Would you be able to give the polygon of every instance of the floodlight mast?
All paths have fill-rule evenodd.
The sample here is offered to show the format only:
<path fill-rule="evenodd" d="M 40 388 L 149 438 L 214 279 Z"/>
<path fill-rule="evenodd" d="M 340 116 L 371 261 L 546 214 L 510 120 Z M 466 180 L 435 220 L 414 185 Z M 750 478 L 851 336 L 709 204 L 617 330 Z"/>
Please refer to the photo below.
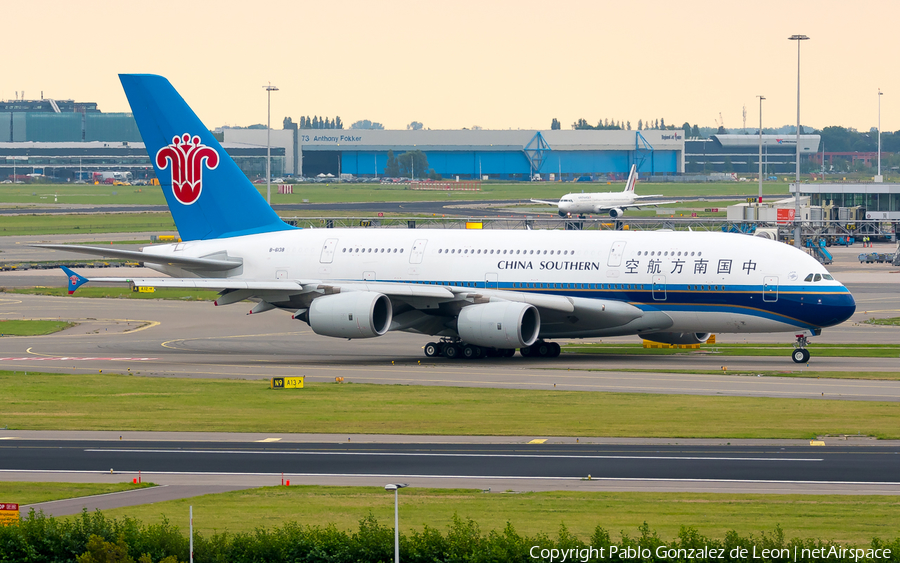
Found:
<path fill-rule="evenodd" d="M 267 86 L 264 86 L 267 92 L 268 103 L 267 106 L 267 156 L 266 163 L 267 203 L 271 204 L 271 161 L 270 144 L 271 122 L 271 92 L 278 91 L 278 88 L 274 86 L 269 82 Z"/>
<path fill-rule="evenodd" d="M 758 203 L 762 203 L 763 193 L 763 172 L 762 149 L 762 102 L 766 99 L 763 95 L 758 95 L 760 104 L 759 107 L 759 118 L 760 122 L 759 129 L 759 159 L 758 163 L 759 167 L 758 178 L 759 184 Z"/>
<path fill-rule="evenodd" d="M 797 79 L 797 119 L 796 142 L 796 172 L 795 189 L 794 246 L 798 248 L 802 248 L 801 239 L 800 206 L 799 192 L 800 188 L 800 45 L 802 41 L 811 39 L 808 36 L 795 34 L 787 39 L 797 41 L 798 50 Z"/>
<path fill-rule="evenodd" d="M 403 483 L 397 483 L 395 484 L 388 484 L 384 486 L 385 490 L 395 492 L 395 540 L 394 551 L 395 553 L 394 562 L 399 563 L 399 520 L 398 497 L 398 492 L 400 488 L 408 487 L 410 485 Z"/>
<path fill-rule="evenodd" d="M 879 87 L 878 92 L 878 151 L 877 160 L 878 164 L 877 171 L 877 175 L 874 182 L 881 183 L 883 180 L 881 169 L 881 128 L 880 121 L 881 113 L 880 109 L 881 105 L 881 97 L 883 94 Z"/>

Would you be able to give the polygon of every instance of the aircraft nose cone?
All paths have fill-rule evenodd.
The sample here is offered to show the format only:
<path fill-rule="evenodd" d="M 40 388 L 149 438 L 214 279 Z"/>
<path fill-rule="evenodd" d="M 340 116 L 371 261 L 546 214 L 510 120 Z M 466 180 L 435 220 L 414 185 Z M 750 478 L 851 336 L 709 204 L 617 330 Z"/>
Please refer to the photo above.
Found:
<path fill-rule="evenodd" d="M 849 319 L 855 312 L 856 306 L 855 300 L 849 292 L 832 295 L 826 295 L 821 298 L 823 307 L 819 315 L 818 324 L 824 327 L 837 325 L 842 323 Z"/>

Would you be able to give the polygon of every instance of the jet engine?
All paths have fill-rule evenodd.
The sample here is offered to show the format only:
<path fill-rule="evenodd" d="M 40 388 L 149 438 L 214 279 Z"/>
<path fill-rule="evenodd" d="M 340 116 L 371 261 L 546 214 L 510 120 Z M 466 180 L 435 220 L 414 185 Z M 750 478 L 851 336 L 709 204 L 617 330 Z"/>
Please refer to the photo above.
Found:
<path fill-rule="evenodd" d="M 520 348 L 529 346 L 537 340 L 540 330 L 540 316 L 538 311 L 533 305 L 519 302 L 496 302 L 466 306 L 460 311 L 457 321 L 457 332 L 463 341 L 480 346 L 504 349 Z"/>
<path fill-rule="evenodd" d="M 642 338 L 655 342 L 677 345 L 689 345 L 705 343 L 710 338 L 710 333 L 690 333 L 668 332 L 657 332 L 653 333 L 641 334 Z"/>
<path fill-rule="evenodd" d="M 369 338 L 383 335 L 388 331 L 392 320 L 392 307 L 390 299 L 385 295 L 374 292 L 347 292 L 315 298 L 311 303 L 306 319 L 315 333 L 326 336 L 346 338 Z"/>
<path fill-rule="evenodd" d="M 621 216 L 624 214 L 624 210 L 620 208 L 614 208 L 609 210 L 609 216 L 613 218 L 616 218 Z"/>

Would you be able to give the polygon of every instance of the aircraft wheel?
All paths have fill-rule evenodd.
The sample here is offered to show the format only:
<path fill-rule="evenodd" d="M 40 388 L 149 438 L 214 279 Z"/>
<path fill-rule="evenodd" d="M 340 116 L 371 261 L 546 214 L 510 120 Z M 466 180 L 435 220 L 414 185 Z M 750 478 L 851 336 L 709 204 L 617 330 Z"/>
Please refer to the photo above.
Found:
<path fill-rule="evenodd" d="M 468 344 L 463 347 L 462 352 L 462 356 L 466 359 L 474 359 L 480 357 L 480 348 L 477 346 Z"/>
<path fill-rule="evenodd" d="M 519 351 L 522 357 L 531 357 L 533 351 L 533 347 L 524 347 L 519 349 Z"/>
<path fill-rule="evenodd" d="M 555 358 L 559 356 L 561 352 L 561 348 L 559 344 L 554 342 L 550 343 L 551 349 L 549 356 Z"/>
<path fill-rule="evenodd" d="M 551 353 L 552 347 L 550 343 L 542 342 L 538 342 L 535 347 L 536 356 L 541 357 L 550 357 Z"/>
<path fill-rule="evenodd" d="M 434 357 L 440 355 L 441 350 L 437 343 L 429 342 L 424 348 L 424 352 L 427 357 Z"/>
<path fill-rule="evenodd" d="M 501 351 L 503 356 L 506 357 L 512 357 L 515 355 L 516 349 L 512 348 L 514 349 L 506 349 Z"/>
<path fill-rule="evenodd" d="M 458 359 L 461 355 L 461 351 L 459 347 L 455 344 L 451 343 L 446 343 L 443 348 L 443 355 L 449 359 Z"/>
<path fill-rule="evenodd" d="M 792 354 L 792 358 L 795 363 L 804 363 L 808 361 L 810 357 L 809 351 L 804 348 L 799 348 L 794 350 Z"/>

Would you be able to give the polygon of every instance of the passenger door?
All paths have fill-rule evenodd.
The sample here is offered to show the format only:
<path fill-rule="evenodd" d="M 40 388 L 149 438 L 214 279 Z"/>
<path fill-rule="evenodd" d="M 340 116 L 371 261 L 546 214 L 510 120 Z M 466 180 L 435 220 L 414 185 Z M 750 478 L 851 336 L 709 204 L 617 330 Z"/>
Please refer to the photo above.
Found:
<path fill-rule="evenodd" d="M 764 276 L 763 295 L 763 302 L 776 302 L 778 299 L 778 276 Z"/>
<path fill-rule="evenodd" d="M 327 264 L 332 263 L 334 254 L 338 241 L 339 240 L 335 238 L 331 238 L 326 240 L 323 246 L 320 257 L 320 263 Z"/>
<path fill-rule="evenodd" d="M 654 275 L 652 279 L 653 280 L 652 287 L 652 296 L 655 301 L 666 301 L 666 280 L 664 275 Z"/>
<path fill-rule="evenodd" d="M 427 244 L 427 239 L 420 239 L 415 241 L 410 256 L 410 264 L 421 264 L 423 259 L 425 248 Z"/>
<path fill-rule="evenodd" d="M 622 259 L 624 253 L 624 249 L 626 245 L 626 241 L 615 241 L 611 247 L 608 259 L 608 266 L 613 267 L 617 267 L 621 265 Z"/>

